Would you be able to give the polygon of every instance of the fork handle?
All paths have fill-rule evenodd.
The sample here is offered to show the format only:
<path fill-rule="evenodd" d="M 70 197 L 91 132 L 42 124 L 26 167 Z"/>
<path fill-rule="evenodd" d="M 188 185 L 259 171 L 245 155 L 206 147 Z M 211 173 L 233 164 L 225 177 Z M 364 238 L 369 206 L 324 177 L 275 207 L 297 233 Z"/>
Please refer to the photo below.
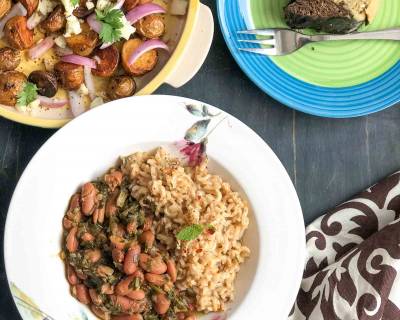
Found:
<path fill-rule="evenodd" d="M 400 41 L 400 28 L 392 28 L 394 29 L 389 29 L 377 31 L 365 32 L 356 32 L 348 34 L 342 35 L 314 35 L 309 37 L 309 40 L 313 42 L 326 41 L 350 40 L 395 40 Z"/>

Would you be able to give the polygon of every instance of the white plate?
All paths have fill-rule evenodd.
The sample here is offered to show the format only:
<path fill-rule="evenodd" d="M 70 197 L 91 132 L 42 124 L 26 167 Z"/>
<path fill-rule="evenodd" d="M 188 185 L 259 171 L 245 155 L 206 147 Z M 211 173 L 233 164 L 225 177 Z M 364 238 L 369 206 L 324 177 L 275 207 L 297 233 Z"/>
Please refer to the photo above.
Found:
<path fill-rule="evenodd" d="M 175 141 L 181 140 L 188 128 L 198 119 L 186 110 L 183 102 L 201 105 L 200 102 L 178 97 L 166 96 L 144 96 L 115 101 L 84 114 L 54 134 L 32 159 L 22 176 L 13 195 L 7 218 L 4 243 L 6 271 L 13 295 L 23 319 L 44 319 L 33 314 L 21 300 L 33 304 L 56 320 L 96 319 L 89 311 L 69 295 L 69 287 L 64 275 L 64 266 L 59 257 L 62 228 L 62 220 L 69 198 L 81 183 L 97 177 L 114 163 L 119 156 L 139 150 L 147 150 L 160 144 L 171 147 Z M 273 152 L 258 135 L 237 119 L 226 114 L 226 118 L 210 136 L 207 150 L 210 160 L 210 171 L 222 176 L 247 198 L 251 208 L 250 226 L 243 241 L 252 249 L 251 258 L 242 266 L 236 285 L 236 298 L 228 315 L 228 320 L 261 319 L 286 319 L 299 288 L 305 254 L 305 238 L 302 211 L 294 188 L 285 170 Z M 222 110 L 210 107 L 211 112 L 217 113 Z"/>

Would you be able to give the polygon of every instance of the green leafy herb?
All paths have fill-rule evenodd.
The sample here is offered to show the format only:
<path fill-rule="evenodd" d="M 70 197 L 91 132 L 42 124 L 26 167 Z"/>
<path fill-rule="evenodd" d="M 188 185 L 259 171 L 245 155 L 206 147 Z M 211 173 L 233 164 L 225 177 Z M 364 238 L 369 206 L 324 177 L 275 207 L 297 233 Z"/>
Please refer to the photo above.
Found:
<path fill-rule="evenodd" d="M 113 9 L 111 5 L 102 10 L 96 10 L 96 19 L 101 22 L 102 27 L 99 35 L 103 43 L 112 43 L 120 40 L 122 34 L 121 30 L 123 27 L 122 16 L 123 18 L 123 12 L 118 9 Z"/>
<path fill-rule="evenodd" d="M 205 229 L 215 230 L 215 228 L 211 225 L 196 224 L 192 224 L 180 230 L 176 237 L 178 240 L 189 241 L 196 239 Z"/>
<path fill-rule="evenodd" d="M 79 0 L 70 0 L 70 4 L 71 3 L 73 7 L 77 6 L 79 2 Z"/>
<path fill-rule="evenodd" d="M 36 100 L 37 96 L 37 91 L 38 89 L 36 85 L 32 83 L 28 82 L 26 82 L 21 92 L 18 94 L 17 98 L 17 106 L 26 106 L 35 100 Z"/>

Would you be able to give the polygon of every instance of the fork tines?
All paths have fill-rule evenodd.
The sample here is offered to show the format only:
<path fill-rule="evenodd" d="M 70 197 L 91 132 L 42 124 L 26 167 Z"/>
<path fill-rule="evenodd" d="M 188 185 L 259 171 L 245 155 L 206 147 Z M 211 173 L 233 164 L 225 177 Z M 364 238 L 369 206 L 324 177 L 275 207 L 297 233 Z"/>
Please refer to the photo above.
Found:
<path fill-rule="evenodd" d="M 260 54 L 267 55 L 276 55 L 275 43 L 276 44 L 275 34 L 276 36 L 276 30 L 272 29 L 262 29 L 258 30 L 245 30 L 237 31 L 237 34 L 244 35 L 253 35 L 265 37 L 262 39 L 238 39 L 238 42 L 245 43 L 253 44 L 257 44 L 263 46 L 268 46 L 263 48 L 258 47 L 254 48 L 249 47 L 247 48 L 238 48 L 239 50 L 247 52 Z"/>

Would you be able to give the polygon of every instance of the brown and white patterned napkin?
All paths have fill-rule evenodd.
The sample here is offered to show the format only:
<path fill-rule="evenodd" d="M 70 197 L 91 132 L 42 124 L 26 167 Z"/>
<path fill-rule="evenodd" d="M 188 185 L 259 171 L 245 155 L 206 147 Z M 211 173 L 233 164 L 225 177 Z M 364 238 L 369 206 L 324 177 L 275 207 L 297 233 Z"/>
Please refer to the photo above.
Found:
<path fill-rule="evenodd" d="M 307 227 L 306 233 L 307 249 L 307 256 L 304 274 L 297 300 L 290 315 L 288 320 L 393 320 L 400 319 L 400 171 L 388 177 L 346 202 L 333 209 Z"/>

